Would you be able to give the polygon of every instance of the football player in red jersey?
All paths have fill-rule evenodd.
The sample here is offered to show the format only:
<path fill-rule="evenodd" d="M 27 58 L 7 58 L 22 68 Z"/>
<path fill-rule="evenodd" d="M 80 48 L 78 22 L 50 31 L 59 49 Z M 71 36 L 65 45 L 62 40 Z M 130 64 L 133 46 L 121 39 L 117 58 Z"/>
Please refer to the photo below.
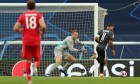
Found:
<path fill-rule="evenodd" d="M 33 56 L 35 61 L 32 66 L 33 68 L 33 75 L 36 76 L 37 74 L 37 69 L 40 65 L 41 53 L 41 46 L 40 44 L 41 40 L 41 36 L 44 36 L 46 28 L 46 25 L 42 14 L 35 11 L 36 5 L 35 6 L 35 1 L 33 0 L 28 0 L 27 3 L 27 7 L 28 11 L 20 15 L 18 20 L 14 27 L 14 30 L 18 32 L 22 32 L 22 40 L 23 42 L 22 47 L 23 45 L 22 54 L 22 58 L 26 60 L 26 70 L 28 82 L 28 84 L 32 84 L 31 77 L 31 70 L 30 72 L 31 60 L 32 56 Z M 40 27 L 41 25 L 42 32 L 40 33 L 39 25 Z M 23 25 L 23 28 L 20 28 L 21 25 Z"/>

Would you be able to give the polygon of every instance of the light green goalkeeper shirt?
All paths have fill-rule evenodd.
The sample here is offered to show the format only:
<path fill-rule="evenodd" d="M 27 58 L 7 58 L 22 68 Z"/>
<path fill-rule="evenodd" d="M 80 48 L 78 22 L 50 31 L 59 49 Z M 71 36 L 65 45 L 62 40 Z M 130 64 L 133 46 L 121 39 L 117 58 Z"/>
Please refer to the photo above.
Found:
<path fill-rule="evenodd" d="M 66 40 L 65 38 L 62 43 L 55 47 L 55 49 L 59 50 L 60 51 L 64 51 L 69 49 L 70 51 L 74 52 L 78 52 L 78 49 L 75 49 L 73 46 L 76 44 L 85 45 L 79 41 L 79 39 L 74 40 L 72 36 L 68 36 L 67 38 L 66 36 Z"/>

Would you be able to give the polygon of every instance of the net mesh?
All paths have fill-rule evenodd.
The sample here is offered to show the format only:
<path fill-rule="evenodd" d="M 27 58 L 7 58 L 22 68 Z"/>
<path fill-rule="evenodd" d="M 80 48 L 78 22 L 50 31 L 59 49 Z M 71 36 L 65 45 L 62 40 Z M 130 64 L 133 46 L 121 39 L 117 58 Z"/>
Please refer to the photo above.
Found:
<path fill-rule="evenodd" d="M 44 37 L 43 36 L 42 41 L 61 41 L 66 38 L 66 37 L 71 35 L 72 30 L 76 30 L 75 29 L 79 31 L 79 40 L 82 41 L 93 41 L 94 39 L 94 7 L 37 7 L 36 11 L 37 11 L 43 14 L 45 21 L 47 25 L 46 33 Z M 17 41 L 22 40 L 22 33 L 18 33 L 14 31 L 13 30 L 14 25 L 18 19 L 19 16 L 26 11 L 26 8 L 24 7 L 0 7 L 0 18 L 1 16 L 0 23 L 0 41 Z M 15 44 L 7 45 L 9 44 L 5 45 L 0 45 L 0 59 L 1 57 L 0 70 L 4 71 L 3 72 L 3 75 L 12 75 L 12 69 L 17 62 L 23 60 L 22 58 L 21 60 L 22 44 Z M 42 44 L 42 54 L 41 65 L 39 69 L 39 76 L 43 76 L 46 68 L 49 64 L 54 63 L 54 47 L 57 45 L 48 45 Z M 87 53 L 80 53 L 70 52 L 78 61 L 76 62 L 83 63 L 83 65 L 87 66 L 89 65 L 86 65 L 88 61 L 80 61 L 82 60 L 89 59 L 90 57 L 94 52 L 94 45 L 92 44 L 88 45 L 86 45 Z M 105 25 L 101 23 L 103 22 L 104 22 L 104 16 L 105 10 L 103 13 L 103 10 L 100 14 L 102 18 L 101 17 L 102 22 L 99 24 L 101 25 Z M 53 75 L 57 76 L 60 74 L 57 70 L 53 72 Z M 77 45 L 77 46 L 74 47 L 80 49 L 83 47 Z M 103 30 L 103 26 L 101 26 L 100 29 L 102 28 Z M 81 57 L 81 60 L 78 59 Z M 64 60 L 64 62 L 63 65 L 65 62 Z M 79 69 L 74 69 L 77 70 Z"/>

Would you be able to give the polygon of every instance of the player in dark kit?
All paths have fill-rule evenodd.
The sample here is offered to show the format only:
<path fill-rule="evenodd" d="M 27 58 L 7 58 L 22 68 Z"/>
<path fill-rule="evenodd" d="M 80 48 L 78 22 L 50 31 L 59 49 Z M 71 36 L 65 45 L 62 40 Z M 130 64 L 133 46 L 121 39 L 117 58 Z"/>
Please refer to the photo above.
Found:
<path fill-rule="evenodd" d="M 99 77 L 104 77 L 103 74 L 104 66 L 107 62 L 107 49 L 109 44 L 112 50 L 113 55 L 115 56 L 115 52 L 113 46 L 114 32 L 113 34 L 114 25 L 112 24 L 108 24 L 107 27 L 107 29 L 99 31 L 95 38 L 95 40 L 98 44 L 98 46 L 96 48 L 98 55 L 97 59 L 96 56 L 96 54 L 91 57 L 90 59 L 96 58 L 97 60 L 100 64 L 100 73 Z"/>

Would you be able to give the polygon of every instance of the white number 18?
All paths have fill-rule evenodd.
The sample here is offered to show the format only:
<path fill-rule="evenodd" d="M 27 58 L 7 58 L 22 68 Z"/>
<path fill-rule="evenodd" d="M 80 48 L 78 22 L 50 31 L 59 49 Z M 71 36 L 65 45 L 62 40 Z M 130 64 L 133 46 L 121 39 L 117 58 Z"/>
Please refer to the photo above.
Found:
<path fill-rule="evenodd" d="M 36 25 L 36 17 L 33 16 L 29 18 L 29 22 L 28 22 L 28 17 L 26 17 L 26 28 L 29 29 L 30 27 L 31 29 L 35 29 L 37 25 Z M 29 23 L 30 22 L 30 23 Z"/>

